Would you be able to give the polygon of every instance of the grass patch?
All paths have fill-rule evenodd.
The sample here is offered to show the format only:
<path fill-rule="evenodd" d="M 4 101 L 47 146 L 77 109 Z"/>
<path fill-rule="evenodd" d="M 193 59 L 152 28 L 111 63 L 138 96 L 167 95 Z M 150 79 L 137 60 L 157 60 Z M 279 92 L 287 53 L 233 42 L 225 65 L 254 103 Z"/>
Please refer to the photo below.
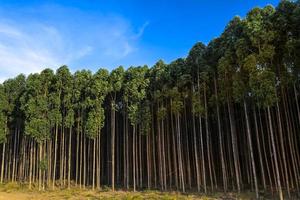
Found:
<path fill-rule="evenodd" d="M 113 193 L 110 188 L 106 186 L 102 186 L 100 191 L 96 189 L 86 188 L 72 187 L 69 189 L 60 189 L 58 188 L 54 190 L 49 189 L 44 191 L 38 191 L 38 187 L 35 187 L 31 190 L 28 189 L 28 185 L 24 184 L 10 183 L 0 184 L 0 200 L 4 199 L 15 200 L 15 199 L 22 200 L 33 199 L 31 200 L 44 199 L 55 200 L 59 199 L 82 200 L 80 199 L 97 200 L 141 200 L 145 199 L 150 200 L 195 200 L 193 199 L 209 200 L 224 199 L 222 200 L 245 199 L 253 199 L 254 196 L 253 193 L 248 192 L 238 195 L 235 193 L 215 193 L 207 195 L 200 193 L 183 193 L 172 191 L 162 192 L 154 190 L 147 190 L 136 192 L 120 190 L 117 190 Z"/>

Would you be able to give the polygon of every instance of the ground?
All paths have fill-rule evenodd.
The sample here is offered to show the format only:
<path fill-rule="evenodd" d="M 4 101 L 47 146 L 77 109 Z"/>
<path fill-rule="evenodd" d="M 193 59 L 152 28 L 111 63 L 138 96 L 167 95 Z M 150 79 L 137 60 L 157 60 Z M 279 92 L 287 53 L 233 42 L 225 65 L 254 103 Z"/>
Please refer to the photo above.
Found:
<path fill-rule="evenodd" d="M 167 200 L 184 200 L 186 199 L 191 200 L 195 199 L 212 200 L 221 199 L 225 200 L 244 199 L 253 199 L 253 193 L 238 195 L 231 193 L 225 195 L 221 193 L 217 193 L 209 195 L 197 194 L 190 193 L 188 194 L 183 194 L 175 192 L 163 192 L 155 191 L 131 192 L 122 191 L 120 190 L 113 192 L 108 189 L 102 189 L 102 191 L 93 191 L 90 189 L 82 189 L 74 187 L 70 189 L 61 189 L 43 191 L 39 191 L 36 189 L 28 190 L 26 185 L 19 185 L 12 183 L 0 185 L 0 200 L 59 200 L 63 199 L 78 200 L 86 199 L 91 200 L 103 199 L 112 200 L 114 199 L 135 200 L 145 199 L 150 200 L 160 199 Z"/>

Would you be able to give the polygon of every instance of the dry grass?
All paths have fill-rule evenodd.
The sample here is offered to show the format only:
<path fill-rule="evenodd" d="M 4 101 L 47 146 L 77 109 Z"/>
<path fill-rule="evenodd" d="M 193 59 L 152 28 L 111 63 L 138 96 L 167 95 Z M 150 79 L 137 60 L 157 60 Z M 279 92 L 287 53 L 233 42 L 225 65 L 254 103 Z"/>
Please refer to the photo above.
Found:
<path fill-rule="evenodd" d="M 74 187 L 70 189 L 58 189 L 54 190 L 38 191 L 37 189 L 29 190 L 27 185 L 21 185 L 14 183 L 7 183 L 9 184 L 0 185 L 0 200 L 59 200 L 64 199 L 77 200 L 81 200 L 85 199 L 90 200 L 99 200 L 97 199 L 111 200 L 115 199 L 117 200 L 121 199 L 128 200 L 142 200 L 140 199 L 154 200 L 158 199 L 165 200 L 186 200 L 184 199 L 191 200 L 196 199 L 209 200 L 224 199 L 222 200 L 241 199 L 252 199 L 253 195 L 252 193 L 240 195 L 238 198 L 235 193 L 230 193 L 225 195 L 221 193 L 217 193 L 212 195 L 206 196 L 198 193 L 196 194 L 191 193 L 187 194 L 183 194 L 176 192 L 163 192 L 155 191 L 131 192 L 120 190 L 113 192 L 106 188 L 101 191 L 88 189 L 82 189 Z"/>

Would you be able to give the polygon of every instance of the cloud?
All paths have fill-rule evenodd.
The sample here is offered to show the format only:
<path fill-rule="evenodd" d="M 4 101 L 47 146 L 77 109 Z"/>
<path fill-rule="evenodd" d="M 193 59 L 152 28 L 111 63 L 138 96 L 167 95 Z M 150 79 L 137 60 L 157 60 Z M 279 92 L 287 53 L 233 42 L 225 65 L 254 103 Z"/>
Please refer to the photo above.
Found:
<path fill-rule="evenodd" d="M 14 76 L 20 73 L 26 74 L 40 71 L 44 67 L 48 65 L 52 65 L 53 66 L 57 64 L 58 60 L 54 55 L 51 55 L 55 49 L 55 45 L 51 47 L 43 48 L 45 42 L 44 37 L 48 38 L 54 35 L 47 30 L 41 28 L 39 32 L 33 35 L 19 28 L 13 24 L 9 24 L 4 22 L 0 22 L 0 74 L 0 79 L 2 80 L 6 78 Z"/>
<path fill-rule="evenodd" d="M 139 38 L 143 35 L 146 28 L 146 26 L 147 28 L 150 22 L 148 21 L 146 21 L 139 29 L 138 33 L 134 36 L 135 39 Z"/>
<path fill-rule="evenodd" d="M 0 15 L 0 82 L 4 80 L 15 76 L 21 73 L 28 75 L 28 74 L 38 72 L 47 67 L 54 69 L 64 64 L 71 66 L 71 71 L 84 67 L 94 67 L 98 64 L 112 66 L 117 61 L 125 58 L 138 50 L 138 42 L 149 22 L 145 22 L 139 29 L 135 30 L 131 23 L 122 17 L 113 15 L 91 14 L 76 10 L 58 6 L 53 7 L 40 7 L 35 10 L 31 8 L 29 9 L 18 10 L 19 15 L 15 15 L 7 17 L 3 11 Z M 29 14 L 35 16 L 26 18 Z"/>

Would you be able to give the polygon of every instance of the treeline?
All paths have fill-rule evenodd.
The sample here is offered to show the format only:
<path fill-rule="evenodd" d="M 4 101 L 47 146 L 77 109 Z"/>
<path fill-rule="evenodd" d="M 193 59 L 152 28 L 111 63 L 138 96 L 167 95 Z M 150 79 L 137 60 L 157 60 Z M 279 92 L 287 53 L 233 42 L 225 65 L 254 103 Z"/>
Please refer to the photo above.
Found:
<path fill-rule="evenodd" d="M 152 67 L 143 66 L 127 68 L 119 67 L 109 72 L 102 68 L 94 74 L 87 70 L 76 71 L 73 75 L 65 65 L 54 72 L 50 69 L 28 76 L 20 75 L 0 85 L 0 182 L 20 182 L 43 189 L 65 188 L 75 185 L 85 188 L 100 189 L 103 185 L 133 190 L 152 189 L 209 192 L 222 191 L 226 192 L 251 190 L 256 192 L 257 199 L 261 192 L 279 193 L 280 199 L 287 198 L 300 192 L 300 112 L 299 108 L 300 30 L 300 2 L 281 1 L 276 9 L 271 6 L 252 9 L 245 18 L 234 17 L 228 24 L 221 36 L 211 41 L 207 46 L 201 43 L 194 45 L 186 59 L 178 59 L 169 64 L 159 61 Z"/>

